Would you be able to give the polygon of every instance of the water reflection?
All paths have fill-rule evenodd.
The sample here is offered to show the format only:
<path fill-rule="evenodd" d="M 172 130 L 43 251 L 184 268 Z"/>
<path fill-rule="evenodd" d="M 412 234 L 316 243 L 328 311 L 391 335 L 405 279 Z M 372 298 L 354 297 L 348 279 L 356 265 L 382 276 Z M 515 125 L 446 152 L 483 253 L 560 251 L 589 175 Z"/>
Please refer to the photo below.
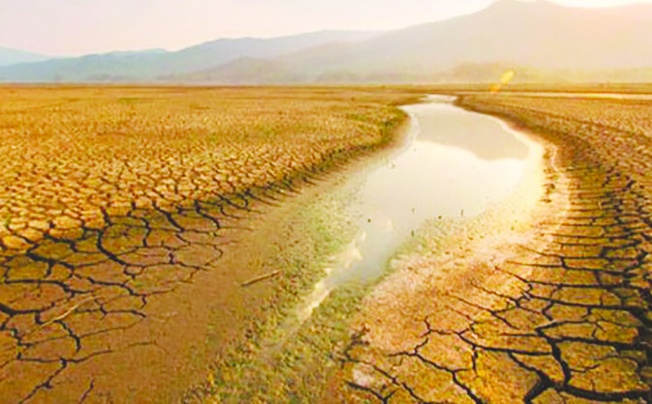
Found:
<path fill-rule="evenodd" d="M 358 212 L 358 234 L 336 258 L 326 271 L 328 275 L 315 286 L 314 292 L 299 309 L 299 319 L 304 322 L 336 286 L 349 281 L 370 281 L 381 275 L 389 258 L 410 235 L 429 218 L 472 217 L 483 212 L 491 205 L 505 198 L 516 186 L 523 174 L 530 149 L 503 124 L 494 118 L 462 110 L 448 103 L 430 102 L 404 108 L 412 117 L 412 128 L 415 138 L 398 154 L 351 181 L 347 186 L 356 187 L 358 198 L 351 200 L 352 210 Z"/>
<path fill-rule="evenodd" d="M 421 128 L 419 139 L 444 145 L 448 145 L 462 148 L 471 152 L 481 159 L 488 160 L 494 160 L 508 158 L 525 159 L 529 151 L 528 147 L 513 136 L 506 134 L 504 126 L 497 120 L 490 119 L 486 116 L 469 112 L 448 104 L 436 104 L 435 109 L 432 104 L 413 105 L 407 108 L 417 119 Z"/>

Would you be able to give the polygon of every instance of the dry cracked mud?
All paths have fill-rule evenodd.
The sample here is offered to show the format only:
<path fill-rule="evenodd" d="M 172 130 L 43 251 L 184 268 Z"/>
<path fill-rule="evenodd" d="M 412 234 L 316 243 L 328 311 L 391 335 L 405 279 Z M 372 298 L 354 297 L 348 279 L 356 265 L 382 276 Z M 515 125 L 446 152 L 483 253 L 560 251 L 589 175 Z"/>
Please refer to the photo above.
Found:
<path fill-rule="evenodd" d="M 375 147 L 396 116 L 389 105 L 406 96 L 335 90 L 296 90 L 134 89 L 4 89 L 0 90 L 0 157 L 5 168 L 0 176 L 0 397 L 2 402 L 92 402 L 135 401 L 149 391 L 153 400 L 160 385 L 190 371 L 176 360 L 189 355 L 203 355 L 201 349 L 183 344 L 196 331 L 201 346 L 204 306 L 223 305 L 222 329 L 238 328 L 230 311 L 251 310 L 253 296 L 238 293 L 237 282 L 256 274 L 223 263 L 241 263 L 229 254 L 248 229 L 243 227 L 261 205 L 277 204 L 311 178 L 332 170 L 352 156 Z M 446 285 L 426 283 L 396 300 L 385 311 L 380 304 L 363 320 L 342 355 L 342 375 L 347 381 L 344 399 L 389 402 L 528 402 L 536 403 L 647 402 L 651 400 L 650 274 L 652 245 L 651 104 L 645 102 L 473 96 L 460 101 L 467 108 L 500 116 L 535 131 L 549 148 L 546 193 L 540 202 L 541 218 L 518 245 L 505 246 L 504 259 L 456 261 L 457 276 L 444 277 Z M 176 394 L 197 381 L 180 378 Z"/>
<path fill-rule="evenodd" d="M 0 162 L 0 306 L 0 402 L 120 402 L 150 399 L 173 399 L 160 393 L 180 379 L 172 394 L 179 396 L 193 382 L 182 377 L 191 370 L 174 361 L 204 354 L 206 317 L 196 314 L 216 305 L 226 333 L 238 327 L 237 311 L 247 312 L 256 299 L 235 291 L 253 269 L 220 266 L 227 252 L 244 254 L 230 247 L 240 233 L 253 229 L 243 228 L 242 221 L 256 212 L 255 205 L 278 204 L 286 195 L 314 177 L 333 170 L 351 158 L 391 141 L 390 130 L 404 115 L 392 105 L 406 95 L 351 90 L 80 88 L 31 88 L 9 87 L 0 89 Z M 184 343 L 194 333 L 196 346 Z M 226 262 L 246 263 L 231 256 Z M 215 359 L 210 357 L 199 360 L 203 364 Z"/>
<path fill-rule="evenodd" d="M 502 247 L 504 256 L 474 259 L 474 244 L 457 261 L 441 259 L 424 264 L 420 278 L 408 269 L 396 276 L 417 279 L 403 288 L 389 286 L 371 296 L 342 355 L 342 397 L 348 401 L 436 403 L 514 403 L 578 403 L 601 402 L 639 403 L 652 401 L 652 353 L 650 277 L 652 266 L 652 103 L 634 100 L 562 99 L 493 95 L 462 96 L 458 103 L 465 108 L 498 116 L 530 131 L 547 146 L 545 192 L 538 204 L 538 219 L 519 239 Z"/>

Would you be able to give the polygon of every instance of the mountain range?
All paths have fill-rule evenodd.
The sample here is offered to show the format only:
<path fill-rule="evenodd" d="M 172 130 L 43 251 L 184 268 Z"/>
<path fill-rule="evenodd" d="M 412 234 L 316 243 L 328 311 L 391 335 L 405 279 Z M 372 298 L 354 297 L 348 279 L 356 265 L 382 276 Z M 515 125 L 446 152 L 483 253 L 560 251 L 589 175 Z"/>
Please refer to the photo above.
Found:
<path fill-rule="evenodd" d="M 487 8 L 476 13 L 392 31 L 380 32 L 327 31 L 268 39 L 245 38 L 239 39 L 221 39 L 173 52 L 158 50 L 90 55 L 77 58 L 65 58 L 0 67 L 0 81 L 23 82 L 150 82 L 237 84 L 333 83 L 378 83 L 481 82 L 494 80 L 505 68 L 515 69 L 519 81 L 627 81 L 652 80 L 652 4 L 640 4 L 608 8 L 569 8 L 543 0 L 527 2 L 515 0 L 499 0 Z"/>
<path fill-rule="evenodd" d="M 46 60 L 52 58 L 49 56 L 43 55 L 35 53 L 19 50 L 2 47 L 0 47 L 0 67 L 23 63 L 36 62 Z"/>

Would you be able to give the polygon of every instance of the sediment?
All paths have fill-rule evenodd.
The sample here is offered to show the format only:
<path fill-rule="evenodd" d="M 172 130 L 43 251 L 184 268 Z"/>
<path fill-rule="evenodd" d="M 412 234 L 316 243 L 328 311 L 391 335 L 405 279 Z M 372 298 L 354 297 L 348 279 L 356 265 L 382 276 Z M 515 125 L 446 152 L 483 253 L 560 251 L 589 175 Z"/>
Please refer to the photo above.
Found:
<path fill-rule="evenodd" d="M 44 92 L 44 106 L 34 105 L 44 116 L 70 118 L 69 127 L 57 126 L 52 137 L 32 121 L 41 119 L 23 104 L 9 104 L 0 119 L 8 124 L 0 128 L 8 139 L 17 138 L 14 148 L 33 148 L 30 155 L 18 155 L 5 173 L 12 178 L 1 183 L 3 203 L 0 211 L 14 214 L 0 225 L 0 402 L 46 402 L 170 400 L 180 397 L 189 386 L 205 377 L 214 354 L 246 330 L 239 321 L 247 315 L 261 314 L 254 304 L 269 295 L 264 288 L 244 292 L 241 283 L 265 270 L 253 264 L 240 268 L 252 254 L 262 253 L 268 246 L 252 251 L 239 250 L 238 244 L 256 236 L 265 208 L 281 204 L 291 195 L 355 160 L 392 143 L 402 113 L 386 105 L 378 126 L 370 121 L 371 115 L 332 118 L 348 108 L 325 101 L 325 118 L 326 128 L 336 120 L 353 124 L 337 138 L 309 126 L 300 127 L 306 134 L 265 134 L 254 142 L 230 138 L 206 139 L 222 106 L 241 103 L 239 111 L 257 103 L 247 98 L 251 91 L 222 92 L 181 90 L 181 96 L 166 98 L 175 90 L 121 89 L 98 89 L 99 99 L 90 96 L 91 90 L 66 90 L 80 97 L 51 106 L 48 102 L 62 97 L 62 88 Z M 142 119 L 155 121 L 167 108 L 183 110 L 177 134 L 159 133 L 158 145 L 145 133 L 128 131 Z M 280 107 L 269 103 L 260 104 L 275 120 Z M 113 120 L 115 108 L 131 111 L 122 122 Z M 113 142 L 93 131 L 95 118 Z M 74 140 L 59 157 L 52 147 Z M 27 104 L 38 104 L 38 94 L 29 95 Z M 206 349 L 208 338 L 215 339 L 213 352 Z M 181 108 L 189 98 L 195 100 L 188 110 Z M 184 121 L 184 117 L 203 124 L 199 127 Z M 160 125 L 146 129 L 154 136 Z M 126 140 L 112 132 L 117 126 Z M 28 162 L 22 166 L 15 161 L 25 158 Z M 39 150 L 39 137 L 46 144 Z M 311 106 L 310 99 L 298 103 Z M 250 128 L 254 138 L 259 130 Z M 367 103 L 367 112 L 376 110 Z"/>
<path fill-rule="evenodd" d="M 650 273 L 652 245 L 652 161 L 649 117 L 652 113 L 652 104 L 636 100 L 616 101 L 479 95 L 462 97 L 457 104 L 468 109 L 497 116 L 529 132 L 547 148 L 545 189 L 531 224 L 519 234 L 511 234 L 512 241 L 492 245 L 494 254 L 479 254 L 480 243 L 468 242 L 468 248 L 456 257 L 434 259 L 419 267 L 405 269 L 393 279 L 418 279 L 422 284 L 406 282 L 403 288 L 387 286 L 368 298 L 366 310 L 357 321 L 349 343 L 342 353 L 340 378 L 347 387 L 338 393 L 347 401 L 496 403 L 651 402 L 652 374 Z"/>

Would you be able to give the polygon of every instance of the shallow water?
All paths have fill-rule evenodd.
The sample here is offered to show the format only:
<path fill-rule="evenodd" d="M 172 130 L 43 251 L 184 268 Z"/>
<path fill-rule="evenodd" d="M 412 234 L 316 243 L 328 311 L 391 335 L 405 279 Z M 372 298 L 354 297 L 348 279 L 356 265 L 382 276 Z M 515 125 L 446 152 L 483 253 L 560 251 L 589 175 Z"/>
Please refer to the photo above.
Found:
<path fill-rule="evenodd" d="M 355 188 L 357 197 L 349 201 L 350 214 L 357 220 L 358 235 L 331 262 L 326 270 L 327 276 L 316 285 L 313 292 L 299 309 L 298 315 L 300 322 L 306 320 L 335 287 L 344 283 L 354 281 L 369 282 L 381 276 L 388 260 L 400 246 L 428 219 L 469 218 L 481 214 L 494 204 L 498 203 L 513 191 L 523 176 L 531 149 L 526 141 L 502 122 L 492 117 L 466 111 L 452 105 L 450 97 L 431 96 L 425 103 L 403 107 L 411 117 L 411 127 L 406 145 L 380 165 L 373 167 L 353 178 L 344 186 Z"/>

